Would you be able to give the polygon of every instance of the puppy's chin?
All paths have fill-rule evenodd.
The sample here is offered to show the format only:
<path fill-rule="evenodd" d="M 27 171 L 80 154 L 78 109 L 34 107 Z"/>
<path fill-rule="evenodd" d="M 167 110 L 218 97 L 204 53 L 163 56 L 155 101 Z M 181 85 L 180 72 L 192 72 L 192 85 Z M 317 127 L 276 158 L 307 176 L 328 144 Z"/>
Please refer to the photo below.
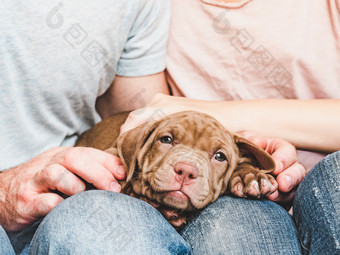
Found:
<path fill-rule="evenodd" d="M 165 192 L 163 197 L 162 200 L 163 203 L 168 206 L 171 207 L 178 209 L 185 210 L 187 209 L 190 203 L 190 201 L 187 195 L 186 195 L 180 191 L 168 191 L 170 192 Z"/>

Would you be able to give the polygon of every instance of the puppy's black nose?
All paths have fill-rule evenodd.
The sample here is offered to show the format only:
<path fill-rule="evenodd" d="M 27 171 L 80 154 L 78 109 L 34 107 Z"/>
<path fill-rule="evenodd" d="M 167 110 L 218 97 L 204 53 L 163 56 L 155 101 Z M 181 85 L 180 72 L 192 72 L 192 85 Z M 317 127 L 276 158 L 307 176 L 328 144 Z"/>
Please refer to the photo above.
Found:
<path fill-rule="evenodd" d="M 198 170 L 193 164 L 185 162 L 179 162 L 174 166 L 174 170 L 176 174 L 175 178 L 178 182 L 183 183 L 187 183 L 191 181 L 192 181 L 198 177 Z"/>

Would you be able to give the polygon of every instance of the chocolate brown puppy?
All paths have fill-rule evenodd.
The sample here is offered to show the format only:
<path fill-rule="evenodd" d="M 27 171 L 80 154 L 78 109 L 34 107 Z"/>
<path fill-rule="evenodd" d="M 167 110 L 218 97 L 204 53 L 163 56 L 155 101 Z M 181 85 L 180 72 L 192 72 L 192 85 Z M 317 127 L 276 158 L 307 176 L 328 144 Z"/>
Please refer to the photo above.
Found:
<path fill-rule="evenodd" d="M 92 147 L 112 153 L 120 157 L 127 171 L 126 181 L 122 185 L 122 192 L 145 200 L 157 207 L 170 222 L 176 227 L 181 226 L 185 221 L 185 216 L 190 212 L 201 209 L 218 199 L 221 195 L 230 194 L 240 197 L 246 197 L 259 198 L 273 192 L 277 189 L 277 184 L 274 178 L 270 173 L 275 169 L 275 163 L 269 154 L 259 147 L 245 139 L 229 132 L 216 120 L 210 116 L 199 112 L 187 111 L 173 114 L 156 121 L 149 121 L 134 129 L 120 135 L 120 127 L 127 117 L 128 113 L 117 114 L 104 120 L 83 134 L 77 142 L 77 146 L 83 146 Z"/>

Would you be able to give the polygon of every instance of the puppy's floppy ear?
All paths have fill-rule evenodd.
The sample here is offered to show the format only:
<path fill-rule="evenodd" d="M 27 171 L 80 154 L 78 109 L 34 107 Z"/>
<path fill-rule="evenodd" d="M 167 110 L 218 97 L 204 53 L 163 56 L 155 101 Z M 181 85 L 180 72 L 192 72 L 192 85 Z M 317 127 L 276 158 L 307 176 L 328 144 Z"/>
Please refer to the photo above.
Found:
<path fill-rule="evenodd" d="M 241 159 L 240 163 L 248 163 L 253 166 L 257 167 L 262 171 L 265 173 L 270 173 L 275 170 L 275 163 L 271 156 L 264 150 L 258 146 L 244 138 L 236 135 L 235 134 L 234 139 L 236 144 L 239 149 L 242 158 Z"/>
<path fill-rule="evenodd" d="M 111 147 L 105 150 L 104 151 L 115 156 L 119 157 L 118 151 L 116 147 Z"/>
<path fill-rule="evenodd" d="M 152 135 L 153 132 L 158 125 L 158 122 L 149 123 L 151 122 L 147 122 L 135 128 L 120 135 L 117 140 L 117 148 L 119 156 L 122 162 L 127 170 L 127 174 L 126 183 L 130 182 L 134 174 L 135 170 L 139 167 L 141 167 L 137 165 L 137 160 L 138 152 L 145 146 L 149 146 L 151 143 L 153 138 Z"/>

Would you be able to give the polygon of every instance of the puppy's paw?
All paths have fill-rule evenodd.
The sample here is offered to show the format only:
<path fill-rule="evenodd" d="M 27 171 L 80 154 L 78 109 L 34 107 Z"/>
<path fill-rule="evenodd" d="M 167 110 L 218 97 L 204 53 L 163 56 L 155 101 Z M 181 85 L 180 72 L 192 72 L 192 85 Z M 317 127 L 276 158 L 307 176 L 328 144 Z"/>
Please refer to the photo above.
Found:
<path fill-rule="evenodd" d="M 278 185 L 275 179 L 272 175 L 264 173 L 262 171 L 251 166 L 247 166 L 239 169 L 234 172 L 229 181 L 229 186 L 230 192 L 236 196 L 241 197 L 261 198 L 273 193 L 278 189 Z"/>
<path fill-rule="evenodd" d="M 180 217 L 174 220 L 168 222 L 177 230 L 180 230 L 186 223 L 186 217 Z"/>
<path fill-rule="evenodd" d="M 167 207 L 162 207 L 162 206 L 158 208 L 157 208 L 168 222 L 177 230 L 178 230 L 183 226 L 186 224 L 186 216 L 184 216 L 183 212 L 179 211 L 175 209 L 171 209 Z"/>

